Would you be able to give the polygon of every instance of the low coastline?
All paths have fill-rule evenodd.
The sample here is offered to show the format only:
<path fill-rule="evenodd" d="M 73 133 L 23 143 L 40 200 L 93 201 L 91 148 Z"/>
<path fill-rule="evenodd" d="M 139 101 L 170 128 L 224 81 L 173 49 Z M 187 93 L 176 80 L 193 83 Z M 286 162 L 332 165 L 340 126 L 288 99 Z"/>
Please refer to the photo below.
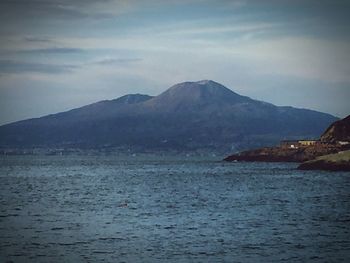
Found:
<path fill-rule="evenodd" d="M 317 170 L 338 171 L 350 171 L 350 150 L 347 151 L 339 152 L 335 154 L 331 154 L 319 157 L 313 160 L 308 161 L 301 164 L 298 167 L 299 170 Z"/>
<path fill-rule="evenodd" d="M 303 162 L 315 159 L 317 157 L 338 152 L 343 150 L 345 148 L 337 145 L 327 144 L 321 145 L 316 145 L 300 147 L 296 148 L 276 147 L 268 147 L 252 150 L 246 151 L 236 154 L 230 155 L 223 160 L 227 161 L 232 161 L 265 162 Z"/>
<path fill-rule="evenodd" d="M 331 124 L 321 136 L 319 140 L 289 140 L 281 141 L 280 145 L 275 147 L 268 147 L 246 151 L 231 155 L 225 158 L 224 161 L 236 161 L 259 162 L 296 162 L 303 163 L 297 168 L 303 170 L 317 170 L 340 171 L 350 171 L 350 115 L 345 118 Z"/>

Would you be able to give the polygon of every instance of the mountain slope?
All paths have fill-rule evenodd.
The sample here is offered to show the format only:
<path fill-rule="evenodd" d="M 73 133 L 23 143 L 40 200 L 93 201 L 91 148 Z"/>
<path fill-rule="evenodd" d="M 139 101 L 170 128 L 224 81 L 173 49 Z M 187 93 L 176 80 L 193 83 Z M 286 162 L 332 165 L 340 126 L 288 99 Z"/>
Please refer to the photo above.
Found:
<path fill-rule="evenodd" d="M 329 126 L 327 130 L 322 134 L 321 139 L 323 141 L 327 142 L 346 141 L 350 141 L 350 115 L 345 118 L 341 120 L 337 121 Z"/>
<path fill-rule="evenodd" d="M 290 138 L 318 137 L 326 127 L 337 119 L 331 115 L 314 111 L 289 107 L 281 107 L 242 96 L 213 81 L 206 80 L 195 82 L 186 82 L 175 85 L 159 95 L 155 97 L 144 95 L 127 95 L 112 101 L 103 101 L 62 113 L 50 115 L 40 118 L 17 122 L 0 127 L 0 147 L 87 147 L 91 148 L 108 146 L 151 150 L 156 149 L 194 150 L 203 149 L 221 151 L 228 151 L 274 144 L 281 139 Z"/>

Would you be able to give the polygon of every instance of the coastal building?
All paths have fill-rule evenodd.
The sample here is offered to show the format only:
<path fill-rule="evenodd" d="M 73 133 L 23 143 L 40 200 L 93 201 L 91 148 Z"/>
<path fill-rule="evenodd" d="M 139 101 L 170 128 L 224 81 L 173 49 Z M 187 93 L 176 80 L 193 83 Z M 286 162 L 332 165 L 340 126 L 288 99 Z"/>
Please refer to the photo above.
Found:
<path fill-rule="evenodd" d="M 320 141 L 316 140 L 284 140 L 280 142 L 280 146 L 281 148 L 285 148 L 296 149 L 300 147 L 312 146 L 317 144 Z"/>
<path fill-rule="evenodd" d="M 309 146 L 314 145 L 319 141 L 315 140 L 299 140 L 298 143 L 300 146 Z"/>
<path fill-rule="evenodd" d="M 296 140 L 284 140 L 280 142 L 280 147 L 283 148 L 298 148 L 298 141 Z"/>

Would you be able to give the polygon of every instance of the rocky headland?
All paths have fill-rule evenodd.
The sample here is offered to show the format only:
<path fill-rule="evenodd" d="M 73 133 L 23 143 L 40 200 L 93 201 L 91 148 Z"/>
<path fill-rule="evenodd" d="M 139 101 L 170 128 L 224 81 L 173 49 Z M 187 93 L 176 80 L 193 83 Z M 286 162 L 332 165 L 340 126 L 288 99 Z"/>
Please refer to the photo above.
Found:
<path fill-rule="evenodd" d="M 347 149 L 341 145 L 331 144 L 324 144 L 318 143 L 315 145 L 293 147 L 295 148 L 279 146 L 275 147 L 268 147 L 245 151 L 235 154 L 229 156 L 224 159 L 226 161 L 230 161 L 271 162 L 302 162 L 314 159 L 319 156 L 325 155 L 338 152 Z"/>
<path fill-rule="evenodd" d="M 336 170 L 347 170 L 350 165 L 349 152 L 350 154 L 350 114 L 349 116 L 330 125 L 322 135 L 319 140 L 298 140 L 282 141 L 279 146 L 273 147 L 268 147 L 245 151 L 235 154 L 229 156 L 224 159 L 226 161 L 237 161 L 260 162 L 306 162 L 299 166 L 300 169 L 313 169 Z"/>

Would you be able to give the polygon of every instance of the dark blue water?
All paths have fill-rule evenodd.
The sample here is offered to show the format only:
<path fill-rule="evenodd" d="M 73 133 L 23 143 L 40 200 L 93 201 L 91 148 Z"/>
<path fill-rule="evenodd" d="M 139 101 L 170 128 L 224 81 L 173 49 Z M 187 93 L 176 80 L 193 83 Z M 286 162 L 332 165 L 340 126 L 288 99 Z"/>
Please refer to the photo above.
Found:
<path fill-rule="evenodd" d="M 270 163 L 228 163 L 192 158 L 156 157 L 115 157 L 91 156 L 85 157 L 31 156 L 15 157 L 0 158 L 0 262 L 196 262 L 350 262 L 350 173 L 310 172 L 296 171 L 296 164 Z"/>

